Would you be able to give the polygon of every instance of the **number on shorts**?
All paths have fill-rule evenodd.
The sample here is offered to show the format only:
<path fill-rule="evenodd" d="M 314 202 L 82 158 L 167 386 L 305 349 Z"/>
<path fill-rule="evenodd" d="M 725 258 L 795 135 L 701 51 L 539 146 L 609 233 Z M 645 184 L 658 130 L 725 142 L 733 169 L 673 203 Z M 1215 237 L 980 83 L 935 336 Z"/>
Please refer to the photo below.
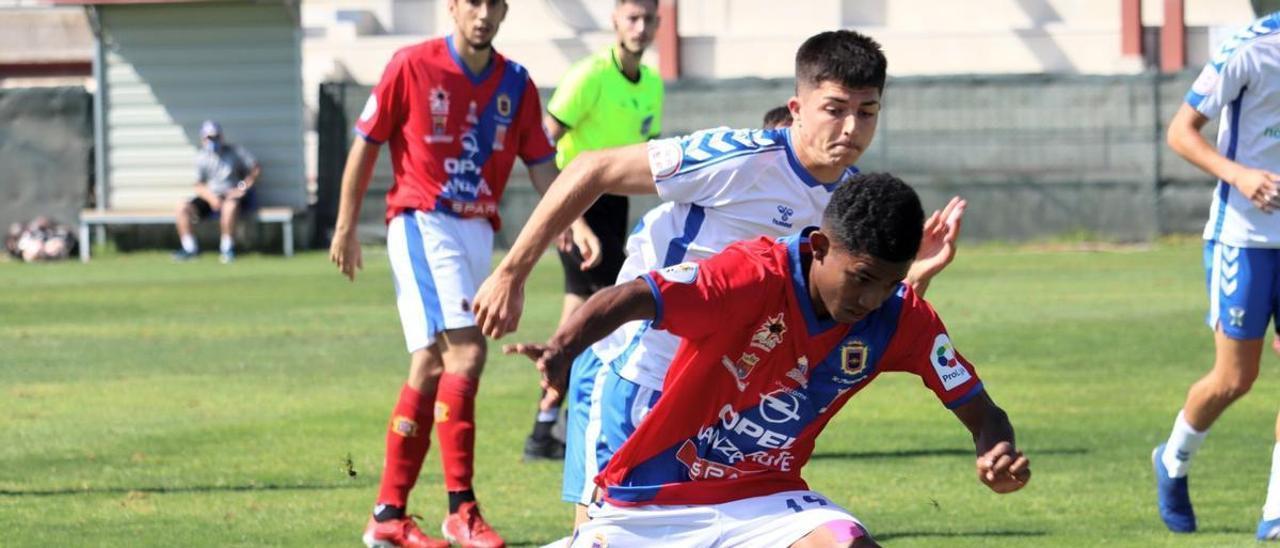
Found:
<path fill-rule="evenodd" d="M 799 500 L 809 506 L 825 506 L 829 503 L 821 497 L 812 495 L 803 495 Z M 803 512 L 804 508 L 797 500 L 798 499 L 790 498 L 786 502 L 787 507 L 797 513 Z"/>

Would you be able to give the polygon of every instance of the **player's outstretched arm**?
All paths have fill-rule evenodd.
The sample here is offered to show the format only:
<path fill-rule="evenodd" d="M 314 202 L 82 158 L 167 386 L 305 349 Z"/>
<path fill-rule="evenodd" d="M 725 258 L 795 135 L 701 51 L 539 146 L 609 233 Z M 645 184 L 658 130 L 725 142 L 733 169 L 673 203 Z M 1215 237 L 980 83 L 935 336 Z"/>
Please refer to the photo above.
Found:
<path fill-rule="evenodd" d="M 572 361 L 588 347 L 627 322 L 645 319 L 653 319 L 656 313 L 656 304 L 649 285 L 640 278 L 597 292 L 584 303 L 556 332 L 545 344 L 527 343 L 504 345 L 504 352 L 508 354 L 522 354 L 534 361 L 542 375 L 542 384 L 551 397 L 562 393 L 567 385 Z"/>
<path fill-rule="evenodd" d="M 363 139 L 355 139 L 349 152 L 342 180 L 337 220 L 330 250 L 330 259 L 349 280 L 354 281 L 356 270 L 363 268 L 361 251 L 356 232 L 359 214 L 363 198 L 368 188 L 380 149 L 379 145 L 368 142 Z"/>
<path fill-rule="evenodd" d="M 979 480 L 997 493 L 1008 493 L 1021 489 L 1029 481 L 1031 474 L 1028 458 L 1016 448 L 1013 428 L 1006 413 L 994 403 L 985 391 L 952 411 L 972 433 L 977 455 L 976 467 Z"/>
<path fill-rule="evenodd" d="M 1271 212 L 1280 207 L 1280 175 L 1264 170 L 1250 168 L 1225 157 L 1200 133 L 1210 119 L 1184 102 L 1171 121 L 1167 131 L 1167 141 L 1169 146 L 1182 157 L 1205 172 L 1231 185 L 1248 198 L 1254 206 L 1267 213 Z"/>
<path fill-rule="evenodd" d="M 473 305 L 477 323 L 484 335 L 496 339 L 518 328 L 523 306 L 523 285 L 534 265 L 550 243 L 577 219 L 603 194 L 652 194 L 657 192 L 647 161 L 647 145 L 640 144 L 619 148 L 582 153 L 555 179 L 537 205 L 507 254 L 478 290 Z"/>
<path fill-rule="evenodd" d="M 957 239 L 960 233 L 967 202 L 957 196 L 952 198 L 942 210 L 935 211 L 925 222 L 920 248 L 905 280 L 919 296 L 924 295 L 933 277 L 945 269 L 955 257 L 957 250 Z"/>
<path fill-rule="evenodd" d="M 602 249 L 598 237 L 581 216 L 572 223 L 570 232 L 561 233 L 557 242 L 557 248 L 566 253 L 570 253 L 576 245 L 583 259 L 581 266 L 582 270 L 588 270 L 598 265 L 602 258 Z M 529 173 L 532 184 L 540 196 L 544 196 L 560 172 L 555 166 L 553 162 L 547 161 L 529 167 Z"/>

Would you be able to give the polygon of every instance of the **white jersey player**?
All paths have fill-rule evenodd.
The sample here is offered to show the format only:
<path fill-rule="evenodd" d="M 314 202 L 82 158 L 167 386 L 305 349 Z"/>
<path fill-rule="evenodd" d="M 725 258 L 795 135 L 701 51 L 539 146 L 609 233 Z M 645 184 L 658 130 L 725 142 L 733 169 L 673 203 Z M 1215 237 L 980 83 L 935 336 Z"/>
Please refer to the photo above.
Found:
<path fill-rule="evenodd" d="M 1210 305 L 1207 322 L 1214 332 L 1215 358 L 1212 370 L 1192 385 L 1167 441 L 1154 450 L 1152 460 L 1157 482 L 1157 500 L 1160 516 L 1171 532 L 1195 532 L 1197 524 L 1189 494 L 1187 476 L 1191 461 L 1212 425 L 1231 403 L 1247 392 L 1258 375 L 1263 342 L 1270 321 L 1280 315 L 1280 216 L 1273 214 L 1280 205 L 1280 93 L 1280 13 L 1274 13 L 1256 21 L 1226 40 L 1195 82 L 1168 128 L 1168 143 L 1180 155 L 1218 180 L 1205 232 L 1204 261 Z M 1274 446 L 1271 479 L 1256 534 L 1259 540 L 1280 540 L 1280 441 Z M 1221 117 L 1216 149 L 1199 132 L 1212 118 Z"/>
<path fill-rule="evenodd" d="M 657 194 L 667 202 L 646 214 L 627 242 L 628 257 L 618 278 L 625 281 L 650 270 L 708 257 L 733 242 L 763 235 L 782 236 L 818 223 L 832 191 L 857 169 L 852 166 L 871 143 L 878 117 L 886 63 L 877 42 L 853 31 L 833 31 L 812 36 L 796 53 L 797 93 L 788 103 L 795 121 L 793 128 L 774 130 L 705 130 L 688 136 L 584 154 L 568 166 L 536 208 L 508 254 L 477 293 L 474 307 L 479 327 L 492 338 L 515 330 L 521 312 L 524 281 L 548 243 L 602 194 Z M 592 480 L 657 399 L 678 340 L 635 321 L 612 333 L 575 362 L 567 396 L 570 406 L 563 499 L 584 505 L 592 500 Z M 945 210 L 936 213 L 926 222 L 925 240 L 908 280 L 920 290 L 952 259 L 964 202 L 954 198 Z"/>

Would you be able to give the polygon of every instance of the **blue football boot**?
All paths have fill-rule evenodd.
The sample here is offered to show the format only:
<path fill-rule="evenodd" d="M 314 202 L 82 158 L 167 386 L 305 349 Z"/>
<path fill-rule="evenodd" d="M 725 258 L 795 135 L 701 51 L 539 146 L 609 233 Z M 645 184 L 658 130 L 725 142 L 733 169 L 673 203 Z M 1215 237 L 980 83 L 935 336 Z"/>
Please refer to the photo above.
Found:
<path fill-rule="evenodd" d="M 1157 483 L 1157 491 L 1158 507 L 1161 518 L 1169 530 L 1176 533 L 1189 533 L 1196 531 L 1196 520 L 1189 496 L 1187 477 L 1171 478 L 1161 458 L 1166 445 L 1162 444 L 1153 450 L 1152 461 Z"/>

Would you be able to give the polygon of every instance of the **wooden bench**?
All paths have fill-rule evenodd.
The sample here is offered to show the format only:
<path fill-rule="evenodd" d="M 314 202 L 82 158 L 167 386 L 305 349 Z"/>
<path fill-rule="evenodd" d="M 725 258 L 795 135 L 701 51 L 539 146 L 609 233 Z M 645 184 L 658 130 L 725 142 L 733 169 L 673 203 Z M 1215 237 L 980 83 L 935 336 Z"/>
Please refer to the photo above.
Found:
<path fill-rule="evenodd" d="M 95 225 L 101 228 L 108 225 L 151 224 L 175 224 L 176 218 L 174 211 L 150 210 L 101 210 L 88 209 L 81 212 L 79 231 L 79 240 L 80 258 L 82 262 L 88 262 L 90 258 L 90 227 Z M 283 253 L 290 258 L 294 253 L 293 210 L 287 207 L 261 207 L 243 218 L 247 221 L 256 221 L 262 223 L 277 223 L 282 224 Z M 99 240 L 103 238 L 103 232 L 99 231 Z"/>

